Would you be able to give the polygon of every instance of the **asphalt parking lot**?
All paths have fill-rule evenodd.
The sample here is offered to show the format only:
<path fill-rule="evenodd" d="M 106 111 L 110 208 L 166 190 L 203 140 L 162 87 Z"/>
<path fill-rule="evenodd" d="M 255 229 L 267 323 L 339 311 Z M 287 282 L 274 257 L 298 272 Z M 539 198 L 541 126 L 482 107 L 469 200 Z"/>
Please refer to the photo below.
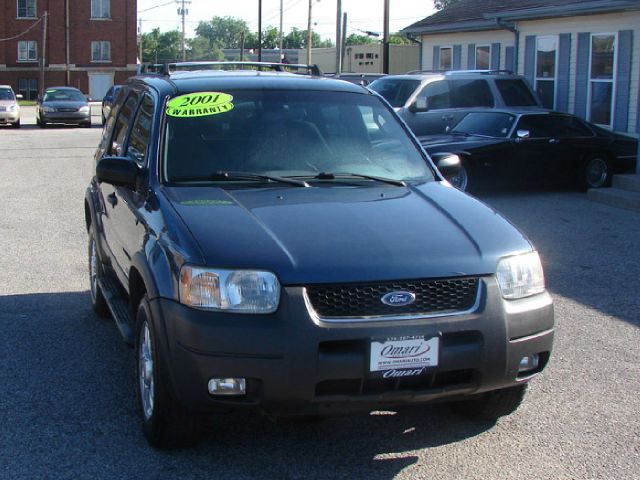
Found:
<path fill-rule="evenodd" d="M 187 451 L 157 452 L 147 446 L 138 423 L 135 400 L 133 352 L 121 340 L 112 322 L 99 319 L 90 308 L 82 198 L 93 170 L 93 154 L 100 136 L 99 117 L 94 117 L 94 128 L 36 128 L 32 110 L 24 109 L 22 130 L 0 128 L 0 386 L 0 478 L 5 479 L 161 479 L 260 478 L 295 479 L 321 478 L 386 479 L 640 479 L 640 326 L 640 214 L 590 202 L 584 194 L 569 191 L 487 192 L 481 198 L 520 227 L 536 244 L 543 260 L 548 286 L 554 297 L 558 327 L 555 349 L 548 370 L 533 382 L 523 408 L 496 423 L 469 423 L 451 414 L 445 406 L 439 405 L 329 419 L 316 423 L 274 422 L 261 416 L 232 414 L 215 417 L 209 432 L 198 446 Z"/>

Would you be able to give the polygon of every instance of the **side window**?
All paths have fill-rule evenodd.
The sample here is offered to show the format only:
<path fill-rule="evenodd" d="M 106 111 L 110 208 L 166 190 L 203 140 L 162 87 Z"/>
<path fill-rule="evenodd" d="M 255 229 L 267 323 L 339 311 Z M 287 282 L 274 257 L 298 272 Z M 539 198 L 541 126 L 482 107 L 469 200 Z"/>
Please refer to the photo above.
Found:
<path fill-rule="evenodd" d="M 450 108 L 450 95 L 449 86 L 446 81 L 438 81 L 427 84 L 420 95 L 420 97 L 426 97 L 429 110 Z"/>
<path fill-rule="evenodd" d="M 570 117 L 560 116 L 553 116 L 549 118 L 551 119 L 550 126 L 553 130 L 553 136 L 560 138 L 583 137 L 593 137 L 593 132 L 588 127 L 578 120 Z"/>
<path fill-rule="evenodd" d="M 137 106 L 139 96 L 135 93 L 131 93 L 119 113 L 116 122 L 112 138 L 109 154 L 113 156 L 122 156 L 124 153 L 124 144 L 130 123 Z"/>
<path fill-rule="evenodd" d="M 149 144 L 154 105 L 152 99 L 149 95 L 145 95 L 132 126 L 128 144 L 126 156 L 132 159 L 141 167 L 145 166 L 146 154 Z"/>
<path fill-rule="evenodd" d="M 537 106 L 537 103 L 527 84 L 521 79 L 500 79 L 495 81 L 496 86 L 502 97 L 503 101 L 506 106 Z"/>
<path fill-rule="evenodd" d="M 523 116 L 519 122 L 516 130 L 529 130 L 531 139 L 538 138 L 547 138 L 553 135 L 553 123 L 548 115 L 531 115 L 527 116 Z"/>
<path fill-rule="evenodd" d="M 455 108 L 482 107 L 493 107 L 494 103 L 493 96 L 486 80 L 450 80 L 451 102 L 451 106 Z"/>

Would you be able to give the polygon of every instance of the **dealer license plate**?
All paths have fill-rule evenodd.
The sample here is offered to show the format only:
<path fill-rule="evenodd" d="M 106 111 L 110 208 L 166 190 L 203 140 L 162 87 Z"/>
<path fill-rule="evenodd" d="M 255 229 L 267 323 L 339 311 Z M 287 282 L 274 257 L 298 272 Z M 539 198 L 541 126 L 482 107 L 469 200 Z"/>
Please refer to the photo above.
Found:
<path fill-rule="evenodd" d="M 439 353 L 439 337 L 426 338 L 422 336 L 408 336 L 404 337 L 394 337 L 379 341 L 375 340 L 371 342 L 370 354 L 370 372 L 384 372 L 405 370 L 407 375 L 397 375 L 400 376 L 419 375 L 426 367 L 434 367 L 438 365 Z"/>

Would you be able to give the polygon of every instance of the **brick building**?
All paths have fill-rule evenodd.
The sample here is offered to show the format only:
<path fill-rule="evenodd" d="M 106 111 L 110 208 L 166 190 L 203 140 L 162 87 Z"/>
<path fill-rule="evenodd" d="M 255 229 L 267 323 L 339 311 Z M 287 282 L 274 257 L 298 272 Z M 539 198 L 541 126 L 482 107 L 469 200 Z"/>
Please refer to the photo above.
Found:
<path fill-rule="evenodd" d="M 9 84 L 27 99 L 35 99 L 42 87 L 67 85 L 76 87 L 94 98 L 101 98 L 113 83 L 122 83 L 135 72 L 137 59 L 137 33 L 136 28 L 137 0 L 0 0 L 0 84 Z M 47 15 L 47 30 L 45 46 L 44 79 L 42 83 L 41 58 L 42 60 L 45 11 Z M 26 31 L 21 37 L 13 38 Z"/>

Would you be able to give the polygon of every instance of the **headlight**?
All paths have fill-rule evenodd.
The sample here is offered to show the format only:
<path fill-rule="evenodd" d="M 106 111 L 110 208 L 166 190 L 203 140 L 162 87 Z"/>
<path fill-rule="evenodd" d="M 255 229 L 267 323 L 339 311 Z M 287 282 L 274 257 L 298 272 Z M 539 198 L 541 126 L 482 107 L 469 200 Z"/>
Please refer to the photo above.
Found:
<path fill-rule="evenodd" d="M 90 111 L 90 106 L 84 106 L 79 108 L 79 112 L 84 113 L 89 113 Z"/>
<path fill-rule="evenodd" d="M 525 254 L 502 258 L 498 263 L 497 270 L 497 278 L 502 294 L 505 299 L 516 299 L 526 297 L 545 291 L 545 284 L 543 271 L 537 251 Z"/>
<path fill-rule="evenodd" d="M 46 106 L 42 108 L 42 111 L 46 113 L 51 113 L 56 111 L 56 109 L 52 107 L 48 107 Z"/>
<path fill-rule="evenodd" d="M 280 285 L 275 275 L 271 272 L 240 270 L 223 270 L 184 266 L 180 274 L 180 302 L 191 307 L 214 310 L 241 313 L 265 314 L 277 311 L 280 295 Z"/>
<path fill-rule="evenodd" d="M 9 112 L 12 112 L 16 111 L 16 107 L 15 105 L 11 105 L 7 107 L 7 111 Z"/>

